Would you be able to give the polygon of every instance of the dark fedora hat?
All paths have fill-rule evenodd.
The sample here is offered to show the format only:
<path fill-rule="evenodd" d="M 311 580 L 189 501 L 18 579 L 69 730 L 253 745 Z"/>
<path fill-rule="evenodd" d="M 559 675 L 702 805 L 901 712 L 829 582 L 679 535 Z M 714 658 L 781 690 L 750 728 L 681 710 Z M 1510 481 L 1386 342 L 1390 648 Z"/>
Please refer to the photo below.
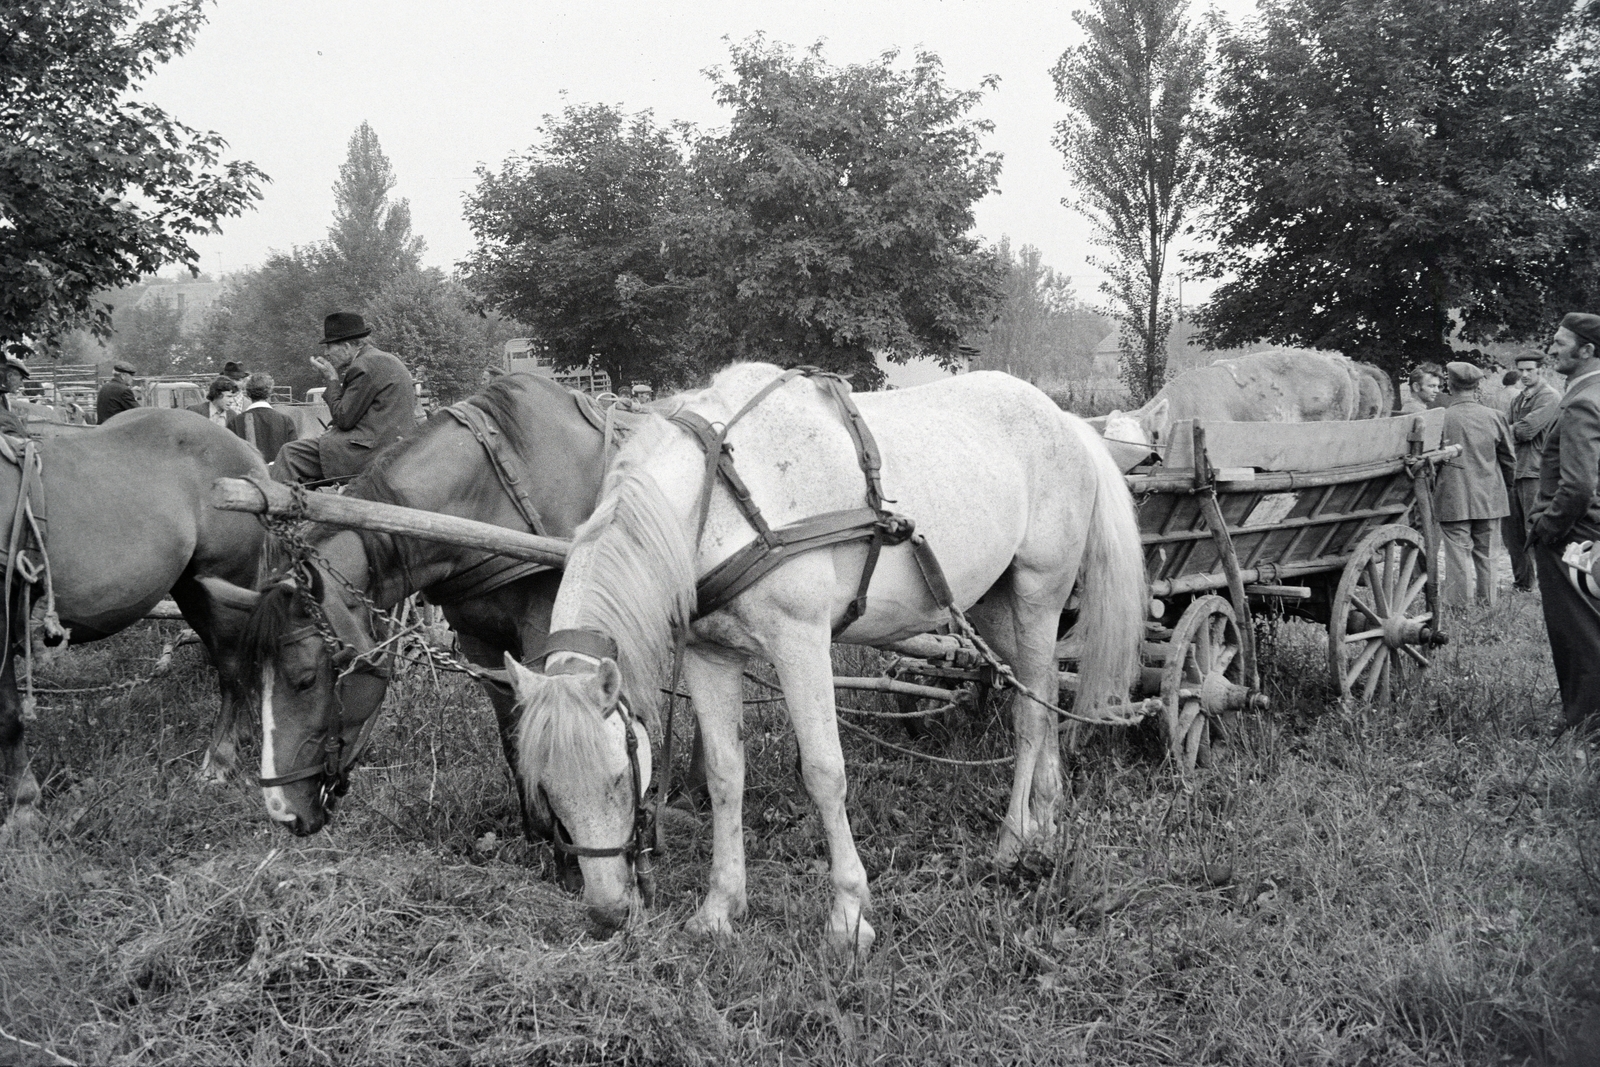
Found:
<path fill-rule="evenodd" d="M 359 314 L 339 312 L 328 315 L 324 322 L 324 336 L 319 343 L 324 345 L 366 337 L 371 331 Z"/>

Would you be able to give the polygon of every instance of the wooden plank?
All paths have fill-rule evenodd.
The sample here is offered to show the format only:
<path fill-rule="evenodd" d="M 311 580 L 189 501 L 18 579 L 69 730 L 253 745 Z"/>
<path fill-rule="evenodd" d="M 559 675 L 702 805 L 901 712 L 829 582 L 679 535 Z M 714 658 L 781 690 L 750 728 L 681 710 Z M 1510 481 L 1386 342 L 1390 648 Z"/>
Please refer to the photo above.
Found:
<path fill-rule="evenodd" d="M 1414 422 L 1422 419 L 1422 451 L 1432 451 L 1440 446 L 1444 409 L 1433 409 L 1417 415 L 1370 420 L 1299 423 L 1265 423 L 1204 420 L 1207 453 L 1214 468 L 1246 467 L 1272 471 L 1311 471 L 1375 462 L 1407 455 Z M 1182 420 L 1173 424 L 1168 438 L 1170 446 L 1163 462 L 1168 469 L 1193 467 L 1192 420 Z"/>
<path fill-rule="evenodd" d="M 329 493 L 301 491 L 294 487 L 263 479 L 220 478 L 213 483 L 210 503 L 218 509 L 295 518 L 455 545 L 561 568 L 571 547 L 567 540 L 540 536 L 467 519 Z"/>

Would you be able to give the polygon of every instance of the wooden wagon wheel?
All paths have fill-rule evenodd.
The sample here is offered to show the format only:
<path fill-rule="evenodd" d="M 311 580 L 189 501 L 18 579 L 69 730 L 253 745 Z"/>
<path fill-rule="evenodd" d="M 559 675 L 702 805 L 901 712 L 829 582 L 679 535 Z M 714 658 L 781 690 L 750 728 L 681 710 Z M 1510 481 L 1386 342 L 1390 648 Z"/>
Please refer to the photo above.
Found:
<path fill-rule="evenodd" d="M 1238 623 L 1232 606 L 1222 596 L 1210 595 L 1193 600 L 1174 629 L 1161 676 L 1164 726 L 1171 754 L 1185 772 L 1209 765 L 1212 719 L 1250 706 Z"/>
<path fill-rule="evenodd" d="M 1378 527 L 1363 538 L 1346 564 L 1332 603 L 1329 627 L 1329 667 L 1341 696 L 1387 702 L 1406 658 L 1423 668 L 1430 665 L 1428 658 L 1414 646 L 1434 644 L 1437 629 L 1428 596 L 1432 575 L 1422 537 L 1410 527 L 1390 524 Z"/>

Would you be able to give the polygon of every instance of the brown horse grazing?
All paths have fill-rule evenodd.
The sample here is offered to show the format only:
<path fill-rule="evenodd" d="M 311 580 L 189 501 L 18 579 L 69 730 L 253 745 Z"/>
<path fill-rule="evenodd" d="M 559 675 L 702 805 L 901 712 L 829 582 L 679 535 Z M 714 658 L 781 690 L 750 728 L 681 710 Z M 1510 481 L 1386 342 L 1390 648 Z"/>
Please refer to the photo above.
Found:
<path fill-rule="evenodd" d="M 45 533 L 56 610 L 74 645 L 108 636 L 142 619 L 159 600 L 170 594 L 205 645 L 220 677 L 221 707 L 206 763 L 213 774 L 231 771 L 246 697 L 237 668 L 236 647 L 246 617 L 211 598 L 200 581 L 210 577 L 253 584 L 265 531 L 253 516 L 213 510 L 206 497 L 217 477 L 265 476 L 265 466 L 255 450 L 231 432 L 185 410 L 147 409 L 124 414 L 105 427 L 72 431 L 37 441 L 44 501 L 33 506 Z M 0 788 L 12 804 L 11 832 L 25 828 L 35 815 L 39 789 L 28 763 L 16 669 L 29 604 L 39 593 L 13 582 L 9 640 L 0 644 Z M 8 532 L 23 478 L 18 466 L 0 460 L 0 502 Z"/>
<path fill-rule="evenodd" d="M 313 554 L 258 592 L 207 580 L 214 595 L 252 611 L 242 645 L 245 675 L 261 690 L 263 795 L 270 816 L 300 836 L 325 825 L 385 697 L 385 667 L 361 657 L 377 644 L 372 608 L 388 609 L 416 591 L 442 606 L 468 660 L 498 669 L 506 652 L 519 656 L 545 638 L 561 572 L 483 552 L 378 533 L 315 525 L 305 537 Z M 488 419 L 478 430 L 495 445 L 546 535 L 569 537 L 594 508 L 603 475 L 603 433 L 581 413 L 576 396 L 547 379 L 518 374 L 500 378 L 465 404 Z M 530 526 L 473 432 L 444 410 L 415 435 L 388 448 L 345 494 L 525 530 Z M 499 722 L 505 757 L 515 773 L 514 705 L 508 688 L 485 684 Z M 549 837 L 550 822 L 541 796 L 526 796 L 518 776 L 520 811 L 529 837 Z"/>

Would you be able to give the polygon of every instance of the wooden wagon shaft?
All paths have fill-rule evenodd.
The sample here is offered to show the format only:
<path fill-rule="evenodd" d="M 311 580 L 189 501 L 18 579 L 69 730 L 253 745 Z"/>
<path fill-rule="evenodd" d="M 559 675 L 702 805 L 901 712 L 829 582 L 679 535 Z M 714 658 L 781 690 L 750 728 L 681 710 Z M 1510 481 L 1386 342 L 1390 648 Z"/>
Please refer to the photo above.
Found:
<path fill-rule="evenodd" d="M 399 535 L 475 549 L 559 568 L 564 565 L 571 544 L 567 540 L 530 534 L 485 523 L 330 493 L 300 492 L 285 484 L 258 479 L 220 478 L 213 483 L 210 503 L 218 509 L 303 519 L 335 525 Z"/>

